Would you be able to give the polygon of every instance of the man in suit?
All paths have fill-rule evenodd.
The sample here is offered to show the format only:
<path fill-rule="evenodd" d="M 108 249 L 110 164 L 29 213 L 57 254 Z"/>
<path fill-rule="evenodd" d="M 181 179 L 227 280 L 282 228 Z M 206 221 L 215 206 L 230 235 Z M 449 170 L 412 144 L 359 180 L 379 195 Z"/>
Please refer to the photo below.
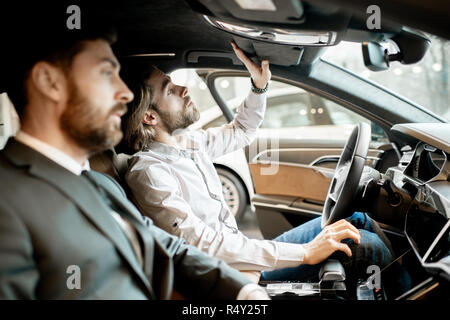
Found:
<path fill-rule="evenodd" d="M 114 146 L 122 137 L 120 122 L 128 103 L 134 96 L 119 76 L 120 65 L 110 47 L 113 40 L 108 34 L 95 32 L 83 25 L 81 30 L 65 30 L 64 20 L 55 19 L 57 23 L 39 27 L 40 38 L 30 36 L 20 44 L 10 45 L 16 50 L 8 80 L 8 93 L 18 112 L 22 126 L 15 138 L 11 138 L 0 156 L 0 299 L 169 299 L 174 288 L 187 298 L 238 299 L 268 299 L 264 290 L 218 259 L 211 258 L 194 247 L 154 226 L 151 220 L 142 217 L 137 209 L 127 200 L 121 187 L 113 180 L 99 173 L 89 171 L 88 155 Z"/>

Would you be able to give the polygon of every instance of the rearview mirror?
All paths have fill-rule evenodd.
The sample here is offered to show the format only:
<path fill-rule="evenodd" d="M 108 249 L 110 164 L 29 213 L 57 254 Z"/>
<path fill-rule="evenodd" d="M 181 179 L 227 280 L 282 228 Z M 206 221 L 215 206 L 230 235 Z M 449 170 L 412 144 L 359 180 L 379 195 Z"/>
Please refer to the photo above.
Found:
<path fill-rule="evenodd" d="M 390 61 L 398 61 L 403 64 L 411 64 L 419 62 L 425 55 L 430 45 L 430 40 L 424 35 L 418 32 L 403 30 L 390 39 L 395 44 L 398 49 L 398 52 L 394 54 L 389 54 L 388 50 L 379 43 L 377 42 L 362 42 L 362 48 L 364 63 L 369 70 L 376 71 L 388 70 Z"/>
<path fill-rule="evenodd" d="M 407 31 L 403 29 L 400 33 L 397 34 L 390 39 L 397 45 L 400 54 L 397 60 L 403 64 L 411 64 L 419 62 L 423 58 L 430 46 L 431 41 L 427 38 L 424 34 L 417 31 Z"/>
<path fill-rule="evenodd" d="M 378 43 L 374 42 L 362 42 L 362 48 L 364 63 L 367 68 L 372 71 L 378 71 L 387 70 L 389 67 L 389 55 L 386 49 Z"/>

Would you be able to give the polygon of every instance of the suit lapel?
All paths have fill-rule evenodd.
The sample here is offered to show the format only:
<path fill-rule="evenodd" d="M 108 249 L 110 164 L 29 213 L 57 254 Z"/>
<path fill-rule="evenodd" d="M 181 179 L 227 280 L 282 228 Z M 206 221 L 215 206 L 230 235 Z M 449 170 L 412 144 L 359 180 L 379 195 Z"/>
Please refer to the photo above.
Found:
<path fill-rule="evenodd" d="M 5 149 L 4 154 L 17 166 L 27 167 L 30 174 L 47 182 L 71 199 L 84 215 L 106 236 L 110 239 L 120 253 L 141 279 L 154 297 L 154 293 L 147 278 L 138 263 L 130 246 L 126 237 L 110 213 L 110 209 L 105 203 L 94 186 L 85 179 L 70 172 L 31 148 L 11 139 Z"/>
<path fill-rule="evenodd" d="M 153 273 L 153 269 L 154 243 L 154 239 L 149 229 L 144 225 L 143 219 L 140 212 L 136 208 L 136 207 L 119 195 L 118 189 L 113 188 L 109 185 L 96 177 L 95 174 L 88 172 L 89 177 L 95 180 L 97 184 L 103 188 L 113 202 L 121 209 L 121 213 L 125 215 L 128 221 L 131 222 L 139 234 L 142 240 L 144 246 L 143 250 L 144 256 L 144 271 L 148 279 L 152 279 Z"/>

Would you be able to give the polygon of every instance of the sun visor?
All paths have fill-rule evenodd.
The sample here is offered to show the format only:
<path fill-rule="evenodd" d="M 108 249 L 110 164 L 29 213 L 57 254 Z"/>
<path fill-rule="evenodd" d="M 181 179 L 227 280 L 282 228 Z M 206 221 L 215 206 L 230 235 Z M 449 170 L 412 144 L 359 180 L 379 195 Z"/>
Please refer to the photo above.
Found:
<path fill-rule="evenodd" d="M 267 59 L 269 60 L 271 64 L 274 64 L 282 66 L 286 66 L 299 65 L 304 49 L 299 47 L 285 46 L 281 46 L 255 41 L 250 41 L 242 39 L 235 39 L 237 45 L 245 51 L 255 53 L 260 60 Z"/>
<path fill-rule="evenodd" d="M 238 46 L 240 48 L 246 53 L 248 57 L 258 64 L 265 59 L 269 60 L 271 64 L 282 66 L 287 66 L 298 65 L 300 62 L 305 48 L 288 46 L 281 46 L 234 37 L 234 40 Z M 186 59 L 189 64 L 197 64 L 198 68 L 203 63 L 213 61 L 223 67 L 229 66 L 230 63 L 234 65 L 243 65 L 241 63 L 234 53 L 229 52 L 207 51 L 194 50 L 189 52 Z"/>

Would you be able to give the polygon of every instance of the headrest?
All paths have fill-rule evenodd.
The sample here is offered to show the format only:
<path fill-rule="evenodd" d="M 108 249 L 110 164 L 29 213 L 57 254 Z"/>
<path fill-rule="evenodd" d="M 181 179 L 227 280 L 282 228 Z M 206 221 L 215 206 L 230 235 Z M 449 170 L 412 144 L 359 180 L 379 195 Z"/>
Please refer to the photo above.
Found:
<path fill-rule="evenodd" d="M 91 169 L 96 171 L 101 172 L 110 176 L 118 182 L 125 190 L 127 194 L 129 189 L 125 181 L 124 176 L 128 168 L 128 159 L 132 156 L 125 154 L 116 154 L 115 149 L 109 149 L 102 152 L 97 153 L 90 157 L 89 160 Z"/>

